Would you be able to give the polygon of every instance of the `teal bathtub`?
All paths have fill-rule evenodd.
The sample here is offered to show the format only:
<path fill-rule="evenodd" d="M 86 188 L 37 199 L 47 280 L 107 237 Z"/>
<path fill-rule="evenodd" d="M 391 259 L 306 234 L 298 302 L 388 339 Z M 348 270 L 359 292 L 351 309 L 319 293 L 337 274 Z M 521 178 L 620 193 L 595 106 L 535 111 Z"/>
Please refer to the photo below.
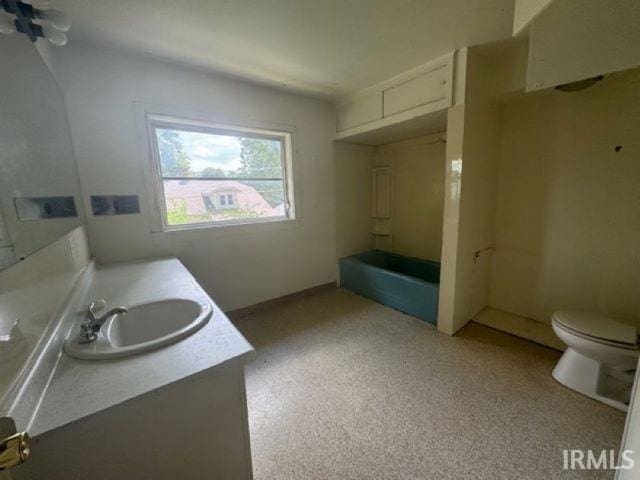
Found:
<path fill-rule="evenodd" d="M 436 262 L 403 256 L 378 250 L 374 250 L 340 259 L 340 283 L 341 287 L 431 323 L 435 325 L 437 321 L 440 263 Z"/>

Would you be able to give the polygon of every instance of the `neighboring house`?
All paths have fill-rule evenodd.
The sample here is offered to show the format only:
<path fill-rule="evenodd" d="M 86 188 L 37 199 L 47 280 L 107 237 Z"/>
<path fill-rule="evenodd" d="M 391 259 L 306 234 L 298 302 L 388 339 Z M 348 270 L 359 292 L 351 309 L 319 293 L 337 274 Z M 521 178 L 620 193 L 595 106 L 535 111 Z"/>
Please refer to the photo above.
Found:
<path fill-rule="evenodd" d="M 238 181 L 228 180 L 164 180 L 165 197 L 168 210 L 179 207 L 183 204 L 186 206 L 186 214 L 190 216 L 209 216 L 213 220 L 222 219 L 237 216 L 238 210 L 246 215 L 258 217 L 279 216 L 284 214 L 284 205 L 271 207 L 255 188 Z"/>

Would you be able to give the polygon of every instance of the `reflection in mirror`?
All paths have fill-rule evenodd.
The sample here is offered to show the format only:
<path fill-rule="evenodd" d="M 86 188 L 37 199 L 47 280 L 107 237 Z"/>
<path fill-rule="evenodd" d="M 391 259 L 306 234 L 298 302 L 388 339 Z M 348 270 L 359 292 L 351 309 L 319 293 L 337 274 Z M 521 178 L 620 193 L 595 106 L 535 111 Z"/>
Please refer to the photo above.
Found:
<path fill-rule="evenodd" d="M 0 269 L 5 268 L 51 243 L 80 224 L 83 218 L 79 184 L 62 92 L 40 55 L 29 39 L 21 35 L 0 37 L 0 179 Z"/>

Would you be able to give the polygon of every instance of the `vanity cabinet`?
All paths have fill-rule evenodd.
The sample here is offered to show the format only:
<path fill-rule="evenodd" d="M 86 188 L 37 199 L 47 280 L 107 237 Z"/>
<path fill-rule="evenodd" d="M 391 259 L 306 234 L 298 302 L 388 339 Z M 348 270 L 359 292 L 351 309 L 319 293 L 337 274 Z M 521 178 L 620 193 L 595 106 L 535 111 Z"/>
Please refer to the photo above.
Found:
<path fill-rule="evenodd" d="M 253 478 L 252 471 L 243 363 L 234 362 L 213 371 L 194 376 L 98 412 L 79 421 L 71 423 L 32 438 L 32 455 L 24 464 L 11 468 L 12 480 L 136 480 L 143 479 L 166 480 L 230 479 L 249 480 Z"/>
<path fill-rule="evenodd" d="M 108 265 L 89 264 L 59 314 L 46 341 L 39 344 L 33 354 L 36 359 L 16 390 L 20 395 L 12 396 L 0 409 L 13 419 L 18 431 L 27 431 L 31 438 L 31 455 L 25 462 L 10 468 L 12 480 L 137 480 L 141 479 L 170 480 L 230 479 L 251 480 L 252 474 L 244 367 L 253 354 L 253 348 L 176 258 L 160 258 Z M 166 300 L 178 299 L 211 306 L 211 317 L 189 336 L 151 350 L 103 359 L 78 359 L 68 354 L 64 347 L 69 334 L 75 335 L 89 305 L 95 298 L 104 298 L 112 305 L 128 305 L 133 323 L 142 319 L 131 312 L 140 305 L 156 304 L 155 320 L 164 315 L 174 316 Z M 128 280 L 134 278 L 136 288 L 128 288 Z"/>

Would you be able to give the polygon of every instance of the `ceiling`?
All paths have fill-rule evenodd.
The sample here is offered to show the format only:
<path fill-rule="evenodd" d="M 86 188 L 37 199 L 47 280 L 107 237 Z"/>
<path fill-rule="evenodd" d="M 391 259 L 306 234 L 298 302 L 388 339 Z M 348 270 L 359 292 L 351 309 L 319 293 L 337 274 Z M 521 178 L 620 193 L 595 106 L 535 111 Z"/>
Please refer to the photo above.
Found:
<path fill-rule="evenodd" d="M 154 56 L 319 96 L 336 97 L 376 83 L 435 58 L 456 48 L 487 42 L 510 36 L 513 22 L 513 0 L 134 0 L 53 0 L 50 5 L 67 13 L 75 23 L 69 33 L 70 41 L 79 40 Z"/>

